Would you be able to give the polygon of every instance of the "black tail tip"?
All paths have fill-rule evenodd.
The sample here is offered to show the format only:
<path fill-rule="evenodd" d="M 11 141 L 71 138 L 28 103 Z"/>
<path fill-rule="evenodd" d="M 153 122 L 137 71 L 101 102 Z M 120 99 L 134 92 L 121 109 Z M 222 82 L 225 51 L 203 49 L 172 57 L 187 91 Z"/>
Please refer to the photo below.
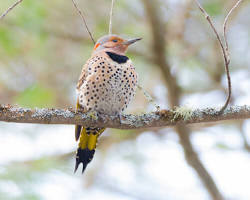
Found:
<path fill-rule="evenodd" d="M 76 172 L 81 162 L 83 166 L 82 170 L 82 174 L 84 172 L 88 164 L 93 158 L 95 151 L 96 150 L 90 150 L 87 148 L 83 149 L 79 148 L 77 149 L 76 160 L 74 173 Z"/>

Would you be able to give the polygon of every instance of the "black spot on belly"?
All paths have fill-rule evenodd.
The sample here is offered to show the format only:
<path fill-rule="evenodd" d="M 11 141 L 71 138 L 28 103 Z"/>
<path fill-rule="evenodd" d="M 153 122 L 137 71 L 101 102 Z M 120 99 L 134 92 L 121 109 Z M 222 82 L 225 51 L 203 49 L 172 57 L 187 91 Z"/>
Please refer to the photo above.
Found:
<path fill-rule="evenodd" d="M 110 52 L 106 52 L 111 59 L 116 62 L 120 64 L 122 63 L 126 63 L 129 58 L 126 56 L 121 55 Z"/>

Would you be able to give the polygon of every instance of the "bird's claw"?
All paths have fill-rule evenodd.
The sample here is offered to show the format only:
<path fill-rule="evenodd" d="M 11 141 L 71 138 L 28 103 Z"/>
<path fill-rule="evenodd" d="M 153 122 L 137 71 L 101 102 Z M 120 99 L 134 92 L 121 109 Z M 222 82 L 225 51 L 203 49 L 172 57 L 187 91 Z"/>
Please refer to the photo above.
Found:
<path fill-rule="evenodd" d="M 123 118 L 122 114 L 119 113 L 117 116 L 118 116 L 120 124 L 122 124 L 122 118 Z"/>

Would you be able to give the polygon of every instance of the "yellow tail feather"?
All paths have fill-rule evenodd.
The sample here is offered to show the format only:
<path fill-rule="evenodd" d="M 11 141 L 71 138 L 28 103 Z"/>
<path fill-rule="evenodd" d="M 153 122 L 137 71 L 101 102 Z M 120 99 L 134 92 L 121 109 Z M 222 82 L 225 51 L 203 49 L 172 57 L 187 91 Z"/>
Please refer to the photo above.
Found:
<path fill-rule="evenodd" d="M 92 159 L 94 155 L 98 137 L 102 134 L 105 129 L 106 128 L 99 129 L 101 128 L 86 128 L 82 127 L 81 129 L 78 147 L 76 157 L 75 173 L 80 163 L 84 164 L 83 165 L 82 174 L 88 164 Z"/>
<path fill-rule="evenodd" d="M 80 125 L 76 125 L 75 128 L 75 137 L 76 141 L 79 139 L 78 147 L 76 155 L 76 158 L 75 173 L 80 163 L 84 164 L 83 165 L 82 173 L 83 173 L 87 165 L 92 159 L 94 155 L 98 137 L 102 134 L 105 129 L 106 128 L 85 128 Z M 79 99 L 77 99 L 76 110 L 78 110 L 83 109 L 79 103 Z"/>

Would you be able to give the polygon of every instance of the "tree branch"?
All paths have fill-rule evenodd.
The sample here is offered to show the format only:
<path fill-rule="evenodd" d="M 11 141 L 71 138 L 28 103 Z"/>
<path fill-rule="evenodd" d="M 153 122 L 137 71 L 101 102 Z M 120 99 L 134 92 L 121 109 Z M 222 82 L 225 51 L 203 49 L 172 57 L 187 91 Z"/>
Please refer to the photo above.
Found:
<path fill-rule="evenodd" d="M 112 19 L 113 15 L 114 1 L 116 0 L 112 0 L 111 4 L 110 13 L 109 26 L 109 35 L 113 34 L 112 33 Z"/>
<path fill-rule="evenodd" d="M 81 18 L 88 33 L 94 45 L 95 45 L 95 41 L 91 32 L 88 27 L 87 23 L 84 16 L 82 12 L 78 7 L 75 1 L 73 0 L 72 1 L 72 2 L 74 6 Z"/>
<path fill-rule="evenodd" d="M 219 109 L 213 108 L 209 108 L 189 110 L 185 112 L 177 110 L 163 110 L 156 112 L 147 113 L 139 115 L 125 114 L 121 116 L 121 122 L 118 116 L 109 116 L 104 114 L 100 114 L 92 111 L 86 113 L 76 112 L 71 108 L 65 109 L 49 109 L 45 108 L 41 109 L 30 109 L 15 107 L 8 105 L 0 105 L 0 121 L 22 123 L 54 124 L 77 124 L 85 126 L 104 127 L 110 128 L 125 129 L 131 129 L 148 128 L 170 126 L 174 126 L 178 124 L 188 124 L 201 123 L 214 122 L 226 120 L 231 120 L 246 119 L 250 118 L 250 106 L 232 106 L 227 108 L 223 114 L 219 114 Z"/>
<path fill-rule="evenodd" d="M 170 107 L 173 108 L 180 105 L 181 98 L 182 92 L 179 86 L 175 76 L 171 73 L 170 66 L 166 59 L 166 50 L 165 43 L 166 45 L 165 36 L 167 33 L 165 29 L 166 25 L 162 19 L 160 11 L 161 10 L 157 3 L 149 0 L 143 0 L 150 24 L 153 38 L 153 49 L 152 53 L 154 56 L 155 65 L 156 63 L 163 72 L 168 90 L 168 98 Z M 198 154 L 192 144 L 190 136 L 191 132 L 189 128 L 182 124 L 178 124 L 175 127 L 176 133 L 178 134 L 180 142 L 183 148 L 186 161 L 196 172 L 199 177 L 213 200 L 224 200 L 223 196 L 217 186 L 215 182 L 202 162 L 199 158 Z M 221 114 L 223 112 L 216 113 L 216 115 Z M 186 114 L 181 116 L 185 118 Z M 190 119 L 189 117 L 185 119 Z M 178 114 L 177 112 L 175 116 Z"/>
<path fill-rule="evenodd" d="M 204 15 L 206 19 L 209 23 L 211 27 L 214 32 L 219 43 L 223 54 L 224 61 L 226 74 L 227 78 L 228 86 L 228 96 L 226 101 L 220 112 L 223 112 L 226 108 L 228 105 L 230 101 L 232 91 L 231 80 L 229 69 L 230 60 L 230 56 L 227 38 L 226 35 L 227 24 L 229 17 L 234 10 L 238 7 L 242 0 L 238 0 L 230 10 L 227 15 L 224 21 L 223 26 L 223 35 L 225 43 L 225 46 L 224 46 L 220 37 L 211 19 L 211 18 L 206 11 L 201 5 L 198 0 L 195 0 L 197 5 L 201 11 Z"/>
<path fill-rule="evenodd" d="M 13 9 L 20 3 L 24 0 L 19 0 L 17 1 L 11 6 L 0 16 L 0 21 L 2 19 Z"/>

